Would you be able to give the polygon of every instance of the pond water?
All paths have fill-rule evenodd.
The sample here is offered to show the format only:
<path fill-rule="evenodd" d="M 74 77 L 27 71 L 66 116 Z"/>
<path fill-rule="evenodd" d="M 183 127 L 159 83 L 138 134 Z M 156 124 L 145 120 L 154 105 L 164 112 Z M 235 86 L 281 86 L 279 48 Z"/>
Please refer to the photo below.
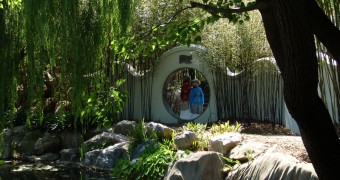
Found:
<path fill-rule="evenodd" d="M 63 167 L 58 165 L 52 164 L 32 164 L 20 162 L 6 162 L 0 166 L 0 179 L 23 180 L 27 180 L 58 179 L 88 179 L 111 179 L 113 178 L 109 172 L 98 172 L 85 169 L 81 168 L 71 167 Z"/>

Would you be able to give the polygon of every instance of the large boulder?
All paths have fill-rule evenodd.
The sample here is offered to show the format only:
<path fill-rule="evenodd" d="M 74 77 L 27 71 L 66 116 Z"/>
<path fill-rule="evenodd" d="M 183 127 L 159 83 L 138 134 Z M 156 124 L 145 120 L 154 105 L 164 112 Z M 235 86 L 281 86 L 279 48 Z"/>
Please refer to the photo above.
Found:
<path fill-rule="evenodd" d="M 14 148 L 11 150 L 15 150 L 15 147 L 18 147 L 21 141 L 22 141 L 26 134 L 27 130 L 26 126 L 15 126 L 17 127 L 13 127 L 12 131 L 12 135 L 11 139 L 12 137 L 11 146 Z M 15 158 L 19 158 L 22 156 L 20 155 L 22 154 L 13 152 L 11 155 Z"/>
<path fill-rule="evenodd" d="M 36 141 L 34 145 L 36 154 L 38 155 L 42 155 L 42 154 L 50 152 L 51 153 L 58 153 L 61 149 L 61 142 L 60 137 L 51 134 L 47 132 L 45 132 L 42 138 L 40 138 Z"/>
<path fill-rule="evenodd" d="M 175 130 L 166 126 L 162 124 L 153 122 L 150 122 L 145 125 L 145 126 L 147 134 L 153 134 L 151 133 L 155 132 L 159 138 L 171 139 L 173 134 Z"/>
<path fill-rule="evenodd" d="M 134 121 L 123 120 L 123 121 L 118 122 L 115 126 L 114 128 L 114 132 L 120 134 L 122 134 L 126 136 L 132 136 L 135 132 L 135 128 L 137 123 Z"/>
<path fill-rule="evenodd" d="M 86 132 L 83 137 L 84 139 L 84 141 L 86 141 L 92 138 L 97 135 L 104 133 L 104 132 L 109 133 L 113 133 L 113 129 L 111 127 L 110 129 L 104 128 L 94 128 L 96 129 L 91 129 L 87 131 Z"/>
<path fill-rule="evenodd" d="M 264 143 L 256 142 L 242 142 L 242 143 L 238 145 L 234 148 L 231 151 L 229 157 L 232 159 L 237 160 L 241 162 L 246 162 L 255 158 L 261 154 L 263 154 L 268 148 Z"/>
<path fill-rule="evenodd" d="M 242 137 L 240 133 L 233 133 L 228 132 L 215 136 L 214 136 L 209 139 L 209 145 L 208 149 L 211 151 L 215 151 L 225 155 L 226 154 L 227 154 L 242 141 Z"/>
<path fill-rule="evenodd" d="M 22 141 L 20 141 L 18 145 L 15 148 L 16 152 L 22 155 L 23 156 L 29 156 L 35 154 L 35 143 L 42 135 L 42 133 L 38 131 L 34 131 L 32 132 L 27 132 Z"/>
<path fill-rule="evenodd" d="M 13 131 L 11 129 L 7 129 L 7 128 L 3 130 L 2 135 L 2 159 L 8 159 L 12 157 L 12 149 L 13 151 L 12 145 L 13 135 Z"/>
<path fill-rule="evenodd" d="M 60 136 L 62 144 L 62 148 L 64 149 L 68 149 L 77 148 L 81 146 L 82 142 L 82 137 L 81 133 L 77 132 L 76 132 L 64 131 L 66 132 L 62 132 Z"/>
<path fill-rule="evenodd" d="M 22 137 L 26 134 L 27 130 L 26 126 L 15 126 L 17 127 L 13 127 L 13 133 L 16 135 L 14 136 Z"/>
<path fill-rule="evenodd" d="M 262 156 L 256 159 L 250 163 L 243 164 L 235 170 L 228 174 L 226 180 L 241 179 L 250 179 L 248 180 L 255 179 L 253 180 L 262 179 L 266 179 L 271 180 L 282 179 L 307 180 L 317 180 L 318 178 L 311 163 L 299 163 L 297 159 L 292 156 L 281 153 L 267 153 Z"/>
<path fill-rule="evenodd" d="M 80 152 L 79 148 L 73 148 L 69 149 L 64 149 L 59 152 L 60 156 L 59 162 L 69 162 L 67 163 L 75 162 L 79 162 L 80 160 Z"/>
<path fill-rule="evenodd" d="M 139 144 L 136 148 L 134 152 L 131 156 L 131 160 L 133 163 L 144 153 L 147 148 L 154 147 L 158 145 L 156 140 L 152 139 L 150 139 L 146 141 L 141 144 Z"/>
<path fill-rule="evenodd" d="M 107 170 L 112 170 L 115 166 L 117 164 L 118 160 L 124 158 L 128 158 L 128 145 L 126 142 L 122 142 L 108 147 L 104 149 L 100 150 L 99 149 L 88 152 L 85 155 L 84 162 L 83 162 L 85 166 L 87 166 L 98 169 Z"/>
<path fill-rule="evenodd" d="M 174 137 L 174 142 L 177 148 L 181 150 L 185 150 L 190 148 L 192 146 L 193 142 L 198 140 L 197 133 L 196 133 L 192 131 L 184 131 L 177 133 Z"/>
<path fill-rule="evenodd" d="M 104 133 L 99 134 L 84 142 L 85 150 L 86 152 L 91 151 L 95 149 L 102 149 L 109 146 L 119 143 L 129 141 L 129 138 L 123 135 L 119 134 L 112 133 L 106 132 L 102 132 Z"/>
<path fill-rule="evenodd" d="M 202 152 L 192 153 L 187 156 L 176 161 L 174 165 L 169 169 L 168 173 L 165 178 L 167 180 L 222 180 L 223 178 L 222 169 L 224 164 L 220 154 L 215 152 L 207 151 L 200 151 Z"/>
<path fill-rule="evenodd" d="M 97 159 L 100 154 L 102 150 L 100 149 L 96 149 L 85 153 L 84 160 L 83 159 L 83 164 L 88 167 L 93 166 L 95 166 L 97 161 Z"/>

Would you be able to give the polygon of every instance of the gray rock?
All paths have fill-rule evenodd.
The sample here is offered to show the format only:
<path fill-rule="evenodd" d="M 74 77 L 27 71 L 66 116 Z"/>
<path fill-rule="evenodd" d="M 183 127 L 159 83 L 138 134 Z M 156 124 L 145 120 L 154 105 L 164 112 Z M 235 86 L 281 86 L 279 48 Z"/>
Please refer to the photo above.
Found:
<path fill-rule="evenodd" d="M 122 134 L 126 136 L 132 136 L 135 132 L 135 127 L 137 123 L 134 121 L 133 121 L 124 120 L 119 122 L 115 125 L 114 130 L 114 132 L 120 134 Z"/>
<path fill-rule="evenodd" d="M 131 159 L 131 161 L 134 163 L 138 157 L 140 157 L 141 154 L 149 147 L 158 145 L 156 140 L 152 139 L 150 139 L 143 143 L 138 145 L 135 150 L 136 151 L 132 154 Z"/>
<path fill-rule="evenodd" d="M 24 137 L 22 141 L 21 140 L 15 148 L 16 152 L 23 156 L 29 156 L 35 154 L 35 146 L 34 146 L 36 141 L 42 136 L 42 133 L 35 131 L 33 132 L 27 132 Z"/>
<path fill-rule="evenodd" d="M 266 153 L 266 154 L 256 159 L 250 163 L 246 163 L 241 165 L 235 170 L 228 174 L 226 180 L 241 179 L 246 179 L 250 180 L 264 179 L 271 180 L 282 179 L 307 180 L 317 180 L 318 178 L 311 163 L 299 163 L 297 159 L 292 156 L 279 153 Z"/>
<path fill-rule="evenodd" d="M 102 132 L 113 133 L 112 128 L 108 129 L 104 128 L 99 129 L 95 128 L 97 129 L 88 130 L 84 136 L 84 140 L 86 141 L 92 138 L 97 135 L 104 133 Z"/>
<path fill-rule="evenodd" d="M 77 132 L 73 132 L 65 131 L 67 132 L 63 132 L 60 136 L 62 144 L 62 148 L 64 149 L 79 148 L 81 146 L 83 139 L 82 141 L 82 137 L 81 133 Z"/>
<path fill-rule="evenodd" d="M 174 129 L 168 127 L 162 124 L 153 122 L 150 122 L 145 125 L 147 133 L 148 134 L 153 134 L 151 133 L 155 132 L 159 138 L 171 139 L 172 137 L 173 132 L 174 134 Z"/>
<path fill-rule="evenodd" d="M 115 166 L 119 159 L 128 157 L 128 144 L 124 142 L 123 143 L 119 143 L 101 150 L 97 149 L 86 153 L 85 155 L 84 162 L 83 162 L 85 166 L 89 166 L 95 168 L 106 170 L 112 170 Z"/>
<path fill-rule="evenodd" d="M 34 155 L 35 153 L 35 148 L 34 143 L 37 141 L 22 140 L 24 141 L 20 141 L 20 142 L 15 148 L 16 153 L 20 156 L 27 156 Z"/>
<path fill-rule="evenodd" d="M 228 133 L 221 134 L 217 136 L 212 137 L 208 140 L 210 141 L 208 149 L 211 151 L 215 151 L 223 154 L 227 154 L 242 141 L 242 137 L 240 133 L 232 133 L 226 132 Z"/>
<path fill-rule="evenodd" d="M 168 173 L 165 178 L 165 180 L 175 180 L 179 179 L 184 180 L 221 180 L 223 179 L 222 171 L 223 165 L 223 161 L 220 154 L 215 152 L 207 151 L 200 151 L 202 152 L 192 153 L 185 157 L 180 159 L 169 169 Z"/>
<path fill-rule="evenodd" d="M 12 149 L 13 151 L 12 145 L 13 135 L 13 131 L 10 129 L 4 129 L 2 133 L 2 158 L 4 159 L 8 159 L 12 157 Z"/>
<path fill-rule="evenodd" d="M 44 134 L 39 131 L 34 131 L 32 132 L 27 132 L 24 137 L 23 140 L 30 141 L 36 141 L 38 139 L 43 136 L 43 135 Z"/>
<path fill-rule="evenodd" d="M 12 140 L 11 144 L 13 148 L 14 151 L 14 148 L 19 146 L 20 143 L 24 138 L 26 134 L 27 130 L 25 126 L 17 126 L 12 129 L 13 133 L 12 134 Z M 15 153 L 11 155 L 15 158 L 20 158 L 21 154 L 17 153 Z"/>
<path fill-rule="evenodd" d="M 94 165 L 97 167 L 103 169 L 109 170 L 114 168 L 117 163 L 119 159 L 126 158 L 128 158 L 128 148 L 127 144 L 123 142 L 123 143 L 116 144 L 112 146 L 110 146 L 102 150 L 97 159 L 97 163 Z"/>
<path fill-rule="evenodd" d="M 50 133 L 46 132 L 43 137 L 38 139 L 35 144 L 34 147 L 35 147 L 35 151 L 37 155 L 41 155 L 50 152 L 55 153 L 60 151 L 61 147 L 61 141 L 59 137 L 55 135 L 51 135 Z"/>
<path fill-rule="evenodd" d="M 177 148 L 181 150 L 184 150 L 188 149 L 192 146 L 193 142 L 198 140 L 197 133 L 196 133 L 192 131 L 181 131 L 183 132 L 177 133 L 174 137 L 174 142 Z"/>
<path fill-rule="evenodd" d="M 129 138 L 123 135 L 119 134 L 104 132 L 100 134 L 99 134 L 84 142 L 84 147 L 85 145 L 86 152 L 96 149 L 101 149 L 118 143 L 125 142 L 129 141 Z"/>
<path fill-rule="evenodd" d="M 18 135 L 21 136 L 25 135 L 26 131 L 26 127 L 24 126 L 17 126 L 13 128 L 13 133 Z"/>
<path fill-rule="evenodd" d="M 78 148 L 74 148 L 70 149 L 64 149 L 59 152 L 60 154 L 60 161 L 71 162 L 79 162 L 80 160 L 80 152 Z"/>
<path fill-rule="evenodd" d="M 248 160 L 248 158 L 254 159 L 255 158 L 266 151 L 268 148 L 264 143 L 256 142 L 242 142 L 242 143 L 238 145 L 234 148 L 231 151 L 229 156 L 231 159 L 238 160 L 241 162 L 247 162 Z"/>
<path fill-rule="evenodd" d="M 100 149 L 97 149 L 90 151 L 86 153 L 84 157 L 83 164 L 86 166 L 94 166 L 96 163 L 97 159 L 101 152 L 101 150 Z"/>

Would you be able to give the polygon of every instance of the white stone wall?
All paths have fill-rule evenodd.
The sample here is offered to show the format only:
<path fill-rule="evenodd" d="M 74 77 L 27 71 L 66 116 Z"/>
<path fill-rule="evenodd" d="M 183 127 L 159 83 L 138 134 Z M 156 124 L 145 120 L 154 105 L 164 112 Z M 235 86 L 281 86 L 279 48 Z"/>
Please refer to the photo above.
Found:
<path fill-rule="evenodd" d="M 178 117 L 173 116 L 168 110 L 163 101 L 163 86 L 168 76 L 173 72 L 182 68 L 192 68 L 201 72 L 206 78 L 208 82 L 210 90 L 210 95 L 209 104 L 205 111 L 193 122 L 202 123 L 214 122 L 218 120 L 217 105 L 213 72 L 206 64 L 200 53 L 204 53 L 205 49 L 199 46 L 179 46 L 168 51 L 161 56 L 153 71 L 146 74 L 141 74 L 129 68 L 130 73 L 129 77 L 130 85 L 133 84 L 133 89 L 129 88 L 130 92 L 129 96 L 133 97 L 128 104 L 126 110 L 123 114 L 123 118 L 130 118 L 130 120 L 139 120 L 145 118 L 149 120 L 155 121 L 167 124 L 174 124 L 178 123 Z M 279 100 L 283 97 L 282 90 L 282 84 L 277 80 L 278 76 L 272 77 L 267 74 L 257 74 L 252 80 L 248 88 L 249 96 L 248 103 L 249 113 L 252 118 L 259 120 L 267 120 L 275 118 L 280 118 L 281 123 L 299 135 L 299 130 L 295 120 L 291 117 L 283 100 Z M 324 74 L 319 77 L 323 78 L 322 82 L 319 87 L 320 94 L 329 110 L 334 122 L 339 123 L 339 118 L 336 94 L 332 83 L 329 79 L 334 78 L 334 73 L 332 76 L 328 75 L 329 69 L 321 68 L 320 73 Z M 236 93 L 232 100 L 230 100 L 228 107 L 233 108 L 233 116 L 243 117 L 242 100 L 242 94 L 237 90 L 238 82 L 238 78 L 235 78 L 235 82 L 230 85 L 233 89 L 230 93 Z M 190 64 L 179 62 L 179 55 L 192 56 L 192 63 Z M 277 88 L 278 92 L 269 92 L 274 94 L 268 95 L 268 88 Z M 274 58 L 267 58 L 268 62 L 275 63 Z M 143 97 L 142 89 L 149 97 Z M 231 76 L 232 77 L 242 76 L 242 73 Z M 227 119 L 229 112 L 223 112 Z M 278 98 L 274 100 L 267 97 L 268 96 Z M 275 105 L 275 111 L 272 110 Z M 336 74 L 335 78 L 338 78 Z"/>

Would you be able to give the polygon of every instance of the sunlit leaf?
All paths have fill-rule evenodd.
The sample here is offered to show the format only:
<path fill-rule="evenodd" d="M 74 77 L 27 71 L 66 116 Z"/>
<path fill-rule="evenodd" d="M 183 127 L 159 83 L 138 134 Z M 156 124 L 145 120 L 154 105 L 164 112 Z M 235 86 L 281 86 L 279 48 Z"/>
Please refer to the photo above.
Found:
<path fill-rule="evenodd" d="M 126 79 L 118 79 L 116 82 L 116 86 L 118 87 L 125 83 Z"/>

